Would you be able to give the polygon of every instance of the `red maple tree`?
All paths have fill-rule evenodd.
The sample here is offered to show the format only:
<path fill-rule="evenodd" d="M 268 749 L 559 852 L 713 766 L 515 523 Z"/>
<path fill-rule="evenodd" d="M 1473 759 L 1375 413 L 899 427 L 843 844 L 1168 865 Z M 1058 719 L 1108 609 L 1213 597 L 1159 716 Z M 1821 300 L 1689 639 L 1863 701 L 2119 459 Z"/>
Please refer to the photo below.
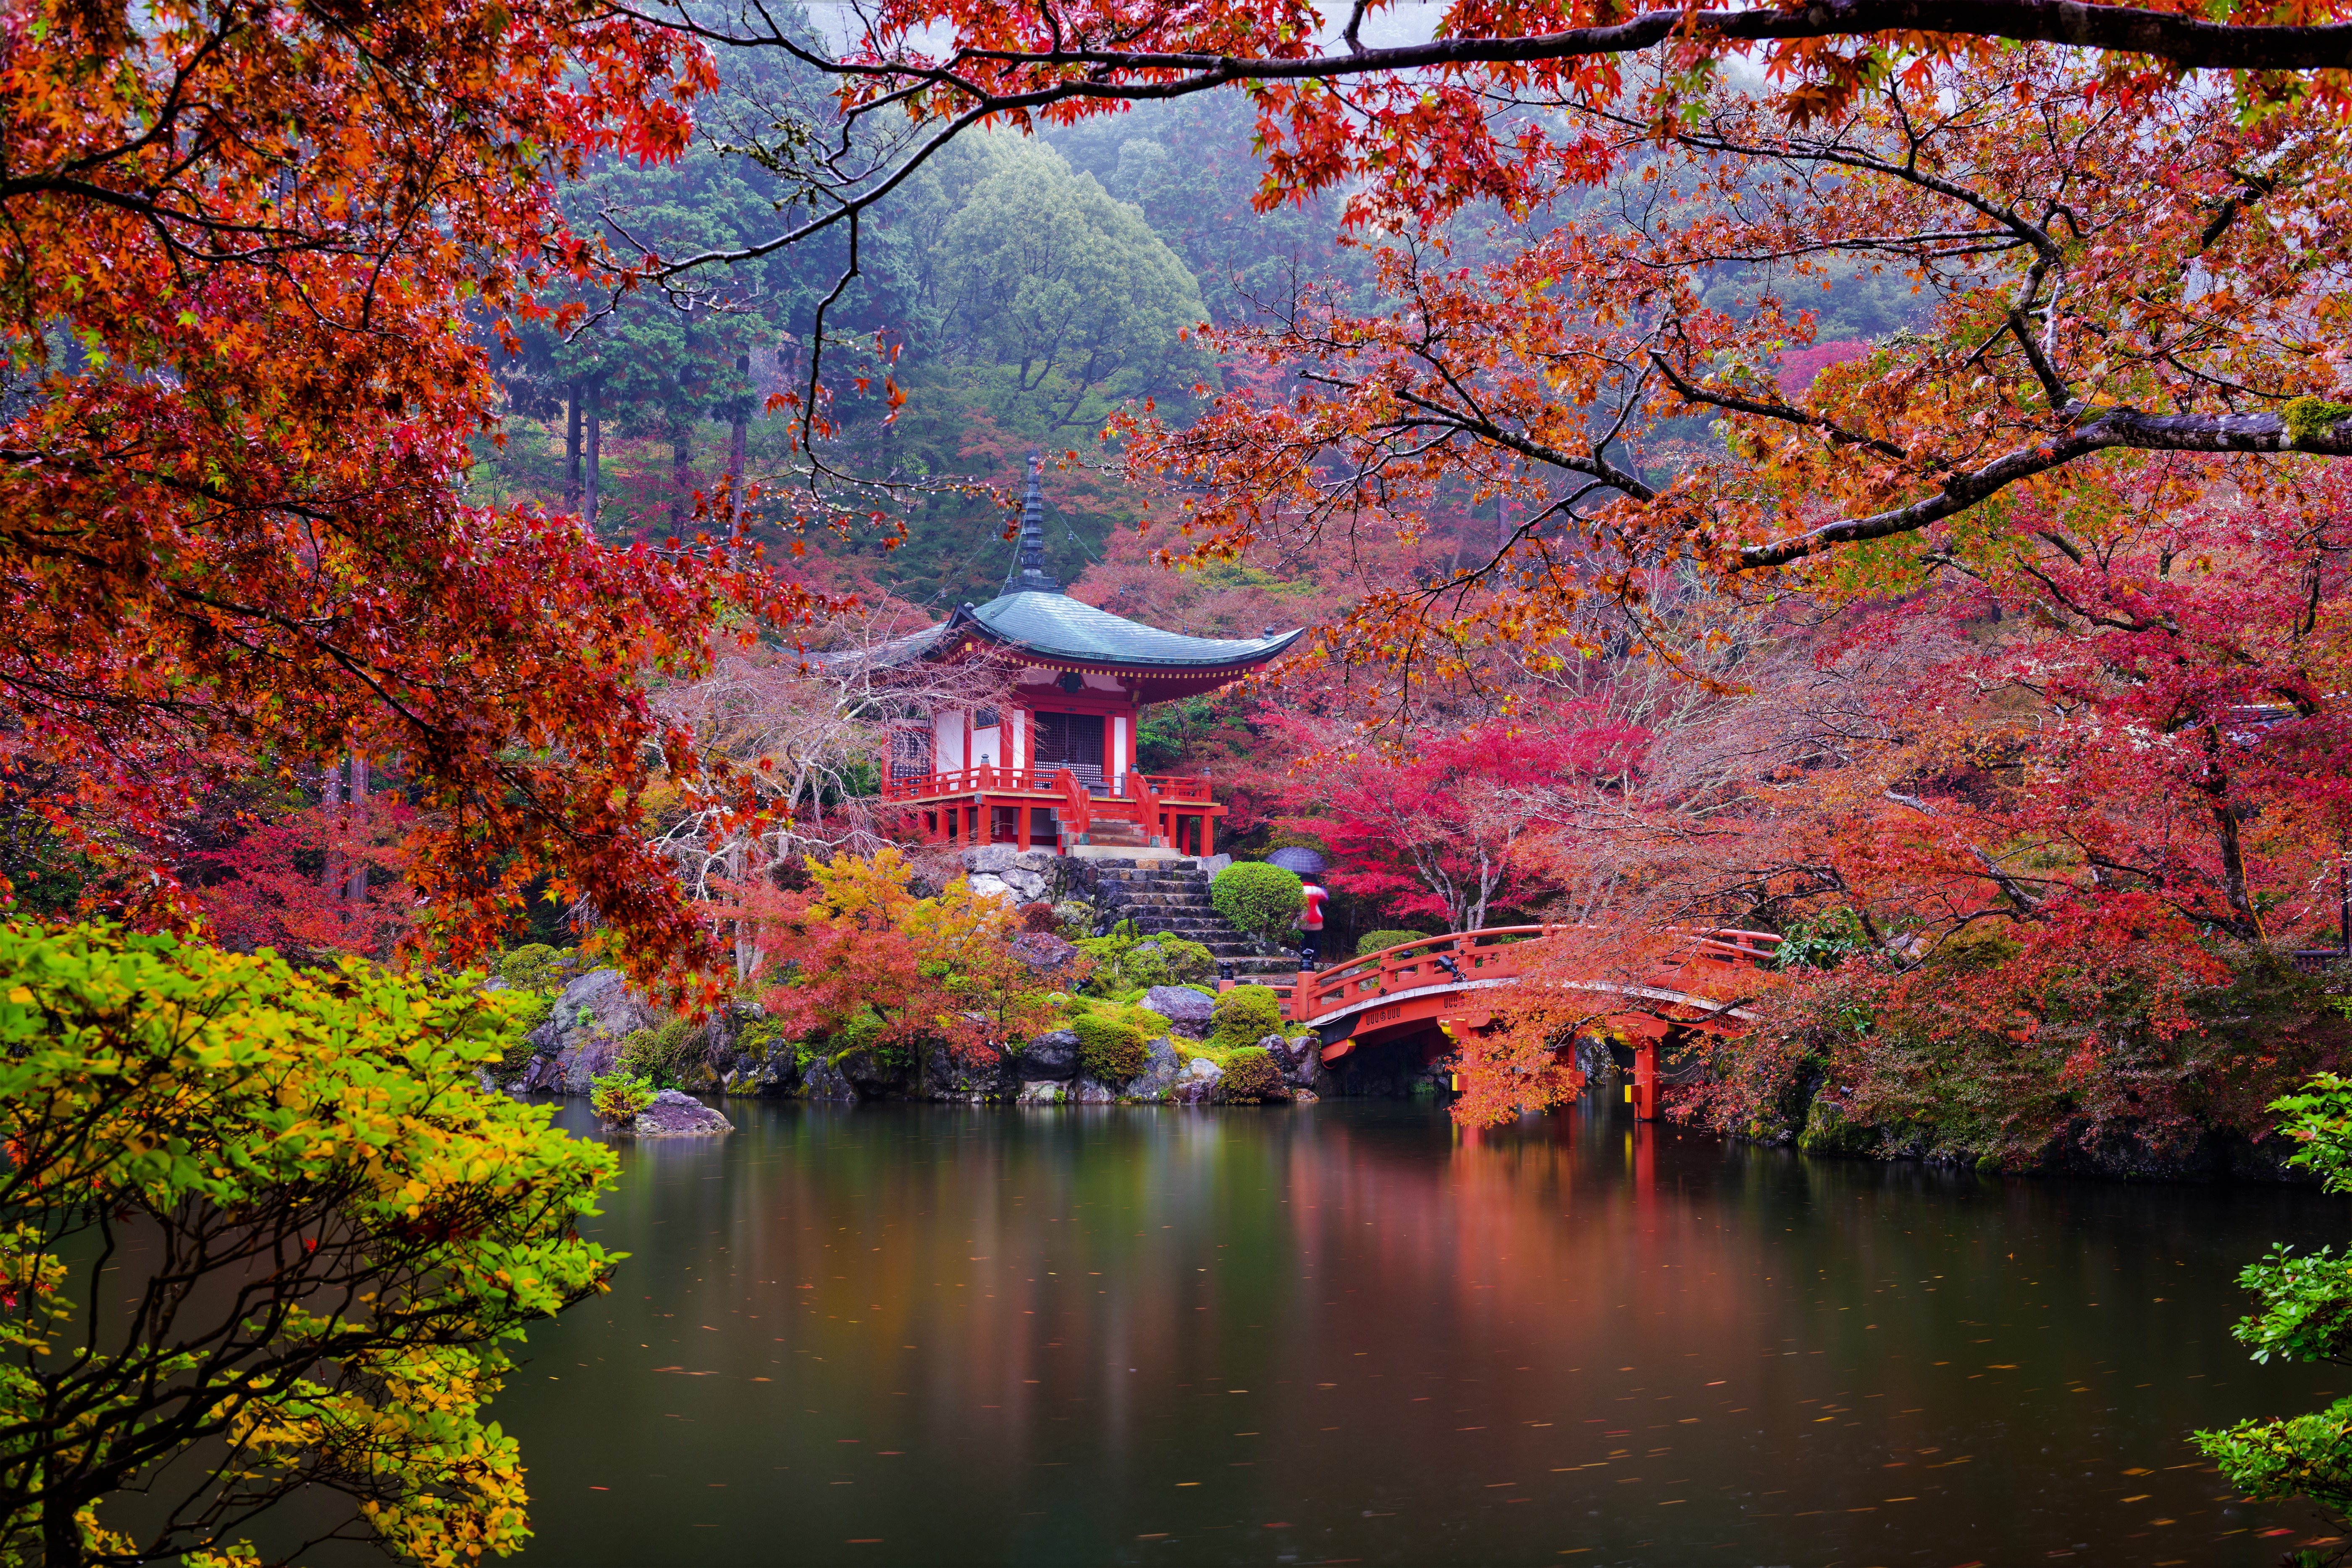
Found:
<path fill-rule="evenodd" d="M 0 18 L 0 87 L 9 167 L 0 251 L 13 376 L 0 467 L 0 710 L 9 771 L 53 780 L 31 804 L 102 870 L 90 903 L 142 919 L 172 919 L 190 906 L 170 863 L 168 824 L 228 768 L 299 768 L 357 753 L 401 768 L 415 813 L 406 852 L 425 936 L 460 956 L 498 939 L 521 887 L 548 875 L 559 896 L 586 898 L 643 967 L 682 957 L 701 940 L 645 829 L 644 796 L 658 768 L 695 771 L 646 704 L 646 676 L 699 668 L 722 605 L 789 617 L 805 600 L 692 548 L 605 549 L 572 518 L 467 505 L 465 440 L 493 419 L 497 383 L 463 310 L 529 311 L 534 289 L 601 265 L 555 212 L 551 183 L 593 155 L 661 160 L 685 145 L 685 99 L 713 79 L 700 48 L 674 33 L 570 0 L 488 7 L 451 0 L 362 13 L 334 5 L 124 7 L 42 0 Z"/>

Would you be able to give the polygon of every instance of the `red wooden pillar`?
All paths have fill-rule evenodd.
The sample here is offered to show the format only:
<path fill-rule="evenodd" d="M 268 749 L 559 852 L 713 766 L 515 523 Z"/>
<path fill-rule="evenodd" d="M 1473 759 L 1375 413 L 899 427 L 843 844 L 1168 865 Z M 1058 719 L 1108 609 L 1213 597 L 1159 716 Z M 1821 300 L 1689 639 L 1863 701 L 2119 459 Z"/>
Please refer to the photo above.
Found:
<path fill-rule="evenodd" d="M 1200 828 L 1200 841 L 1199 856 L 1205 858 L 1213 854 L 1213 817 L 1211 813 L 1204 811 L 1199 815 Z"/>
<path fill-rule="evenodd" d="M 1031 807 L 1025 799 L 1016 801 L 1013 808 L 1015 818 L 1015 843 L 1017 852 L 1025 853 L 1031 849 Z"/>
<path fill-rule="evenodd" d="M 1645 1122 L 1657 1120 L 1658 1101 L 1657 1065 L 1657 1046 L 1655 1041 L 1642 1038 L 1634 1045 L 1635 1064 L 1634 1069 L 1633 1101 L 1636 1120 Z"/>

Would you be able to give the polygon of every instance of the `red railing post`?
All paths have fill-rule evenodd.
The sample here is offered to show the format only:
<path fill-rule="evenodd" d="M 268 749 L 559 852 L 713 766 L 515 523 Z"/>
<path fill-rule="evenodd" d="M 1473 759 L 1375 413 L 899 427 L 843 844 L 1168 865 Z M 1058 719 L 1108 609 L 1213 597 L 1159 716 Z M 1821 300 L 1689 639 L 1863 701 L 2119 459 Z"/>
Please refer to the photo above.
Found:
<path fill-rule="evenodd" d="M 1636 1041 L 1633 1093 L 1635 1119 L 1641 1123 L 1657 1120 L 1657 1046 L 1654 1040 L 1641 1039 Z"/>
<path fill-rule="evenodd" d="M 1055 786 L 1063 795 L 1063 823 L 1066 832 L 1076 837 L 1083 837 L 1090 828 L 1090 798 L 1072 769 L 1064 767 L 1055 774 Z"/>

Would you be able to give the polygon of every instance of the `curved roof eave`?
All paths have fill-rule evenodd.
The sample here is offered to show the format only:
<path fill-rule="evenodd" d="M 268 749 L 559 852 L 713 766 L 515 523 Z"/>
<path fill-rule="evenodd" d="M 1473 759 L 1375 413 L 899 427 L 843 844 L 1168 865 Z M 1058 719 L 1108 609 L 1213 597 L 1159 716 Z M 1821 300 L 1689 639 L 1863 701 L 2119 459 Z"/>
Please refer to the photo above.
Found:
<path fill-rule="evenodd" d="M 1304 626 L 1257 639 L 1213 639 L 1170 632 L 1132 622 L 1060 594 L 1024 591 L 1001 596 L 982 606 L 961 604 L 946 623 L 946 629 L 970 628 L 991 642 L 1045 659 L 1109 668 L 1190 673 L 1238 672 L 1268 662 L 1288 649 L 1307 633 Z"/>

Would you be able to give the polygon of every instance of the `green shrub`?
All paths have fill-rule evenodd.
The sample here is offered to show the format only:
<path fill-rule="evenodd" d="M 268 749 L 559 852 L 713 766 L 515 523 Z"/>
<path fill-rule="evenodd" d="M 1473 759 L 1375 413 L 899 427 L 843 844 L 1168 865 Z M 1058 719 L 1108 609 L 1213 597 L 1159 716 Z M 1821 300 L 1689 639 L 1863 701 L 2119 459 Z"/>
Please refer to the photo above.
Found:
<path fill-rule="evenodd" d="M 503 1014 L 518 1030 L 526 1034 L 538 1028 L 552 1013 L 554 998 L 544 992 L 510 989 L 504 992 L 489 993 L 499 1001 Z"/>
<path fill-rule="evenodd" d="M 544 944 L 529 944 L 508 953 L 499 960 L 496 973 L 510 986 L 526 990 L 552 993 L 561 990 L 577 967 L 576 954 L 568 949 L 558 949 Z"/>
<path fill-rule="evenodd" d="M 1130 922 L 1123 922 L 1108 936 L 1078 940 L 1076 946 L 1096 966 L 1084 989 L 1097 996 L 1118 997 L 1160 985 L 1202 983 L 1214 975 L 1215 959 L 1206 947 L 1174 936 L 1141 936 Z"/>
<path fill-rule="evenodd" d="M 1267 1050 L 1254 1046 L 1234 1051 L 1225 1061 L 1218 1089 L 1228 1103 L 1249 1103 L 1283 1097 L 1283 1087 L 1279 1071 Z"/>
<path fill-rule="evenodd" d="M 1253 1046 L 1265 1036 L 1283 1032 L 1284 1019 L 1279 1000 L 1268 987 L 1244 984 L 1220 994 L 1212 1015 L 1209 1044 L 1213 1050 L 1226 1051 Z"/>
<path fill-rule="evenodd" d="M 1212 884 L 1212 902 L 1218 913 L 1241 930 L 1270 942 L 1277 942 L 1294 928 L 1301 909 L 1301 879 L 1291 871 L 1261 862 L 1237 862 L 1218 873 Z"/>
<path fill-rule="evenodd" d="M 490 1070 L 493 1081 L 503 1085 L 520 1076 L 530 1065 L 536 1052 L 527 1037 L 552 1009 L 552 998 L 543 993 L 510 989 L 484 993 L 484 1000 L 498 1012 L 512 1033 L 495 1067 Z"/>
<path fill-rule="evenodd" d="M 1084 1015 L 1073 1019 L 1070 1026 L 1078 1038 L 1080 1067 L 1084 1074 L 1107 1083 L 1123 1082 L 1142 1072 L 1148 1061 L 1147 1038 L 1143 1030 L 1125 1020 L 1097 1015 Z"/>
<path fill-rule="evenodd" d="M 1428 939 L 1428 934 L 1413 931 L 1396 929 L 1366 932 L 1356 944 L 1355 954 L 1360 956 L 1377 952 L 1389 947 Z"/>
<path fill-rule="evenodd" d="M 658 1092 L 656 1085 L 645 1077 L 616 1069 L 593 1079 L 591 1088 L 592 1107 L 598 1117 L 610 1125 L 629 1122 L 653 1103 Z"/>
<path fill-rule="evenodd" d="M 660 1088 L 677 1087 L 688 1069 L 699 1057 L 704 1048 L 703 1029 L 681 1015 L 668 1020 L 655 1030 L 639 1030 L 625 1038 L 614 1065 L 615 1070 L 646 1077 Z"/>

